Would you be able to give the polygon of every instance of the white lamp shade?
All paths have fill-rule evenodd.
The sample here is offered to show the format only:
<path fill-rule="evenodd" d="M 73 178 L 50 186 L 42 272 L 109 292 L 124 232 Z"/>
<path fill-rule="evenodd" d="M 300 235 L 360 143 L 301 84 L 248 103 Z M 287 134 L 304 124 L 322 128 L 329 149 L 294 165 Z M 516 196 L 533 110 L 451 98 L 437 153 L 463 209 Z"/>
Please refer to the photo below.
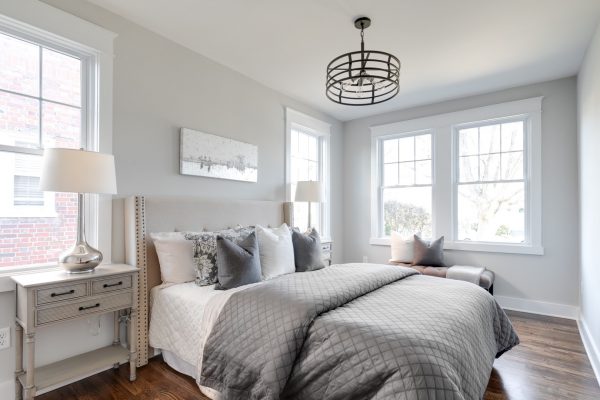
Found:
<path fill-rule="evenodd" d="M 40 189 L 44 191 L 86 193 L 117 194 L 114 157 L 111 155 L 82 150 L 58 148 L 49 148 L 44 150 L 42 166 L 42 175 L 40 181 Z"/>
<path fill-rule="evenodd" d="M 300 202 L 323 202 L 324 200 L 323 185 L 318 181 L 298 181 L 296 188 L 295 201 Z"/>

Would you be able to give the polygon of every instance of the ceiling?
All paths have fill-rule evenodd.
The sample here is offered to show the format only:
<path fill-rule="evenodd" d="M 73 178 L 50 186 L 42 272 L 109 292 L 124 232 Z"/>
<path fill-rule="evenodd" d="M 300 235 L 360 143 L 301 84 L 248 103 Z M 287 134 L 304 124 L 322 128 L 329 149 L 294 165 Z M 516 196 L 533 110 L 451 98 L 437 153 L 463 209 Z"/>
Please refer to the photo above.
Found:
<path fill-rule="evenodd" d="M 595 30 L 600 14 L 600 0 L 370 0 L 119 0 L 88 0 L 172 40 L 276 90 L 344 121 L 389 111 L 574 75 L 578 72 L 587 46 Z M 365 32 L 366 49 L 387 51 L 399 57 L 402 63 L 400 94 L 390 101 L 378 105 L 358 107 L 338 105 L 327 99 L 324 92 L 325 70 L 329 61 L 342 53 L 359 50 L 359 33 L 353 26 L 354 17 L 368 15 L 374 23 Z"/>

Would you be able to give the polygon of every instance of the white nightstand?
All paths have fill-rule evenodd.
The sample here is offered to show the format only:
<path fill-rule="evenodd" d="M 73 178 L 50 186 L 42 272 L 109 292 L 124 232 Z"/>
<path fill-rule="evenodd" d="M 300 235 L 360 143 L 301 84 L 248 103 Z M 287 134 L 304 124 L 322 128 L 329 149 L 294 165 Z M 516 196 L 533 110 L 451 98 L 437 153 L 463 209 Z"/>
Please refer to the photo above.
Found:
<path fill-rule="evenodd" d="M 327 240 L 321 242 L 322 250 L 323 261 L 328 265 L 332 265 L 332 241 L 327 241 Z"/>
<path fill-rule="evenodd" d="M 136 349 L 134 335 L 137 313 L 136 305 L 138 269 L 129 265 L 116 264 L 98 266 L 94 272 L 85 274 L 70 274 L 64 271 L 56 271 L 18 275 L 12 277 L 17 286 L 16 337 L 16 399 L 22 398 L 26 400 L 33 399 L 37 392 L 46 388 L 57 387 L 64 383 L 71 382 L 96 371 L 126 362 L 130 362 L 130 380 L 136 380 Z M 32 368 L 35 364 L 35 338 L 36 330 L 43 327 L 79 318 L 86 318 L 110 312 L 114 313 L 115 324 L 113 345 L 109 346 L 38 368 Z M 121 346 L 119 323 L 121 310 L 129 310 L 128 338 L 129 350 Z M 27 348 L 27 371 L 23 370 L 23 353 L 24 341 Z"/>

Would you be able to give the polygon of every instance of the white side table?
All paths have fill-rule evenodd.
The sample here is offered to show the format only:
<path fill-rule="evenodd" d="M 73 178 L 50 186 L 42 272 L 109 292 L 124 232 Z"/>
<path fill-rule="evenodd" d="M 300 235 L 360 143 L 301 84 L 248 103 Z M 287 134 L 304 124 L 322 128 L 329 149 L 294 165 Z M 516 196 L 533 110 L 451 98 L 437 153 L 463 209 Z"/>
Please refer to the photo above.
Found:
<path fill-rule="evenodd" d="M 17 302 L 16 319 L 16 399 L 32 400 L 38 391 L 76 380 L 96 371 L 126 362 L 130 362 L 130 381 L 136 380 L 136 348 L 134 334 L 137 317 L 137 309 L 136 304 L 138 280 L 138 269 L 130 265 L 118 264 L 99 265 L 92 273 L 82 274 L 70 274 L 62 270 L 18 275 L 12 277 L 16 285 Z M 63 360 L 46 366 L 35 368 L 35 337 L 37 329 L 79 318 L 86 318 L 110 312 L 114 313 L 115 324 L 113 344 L 109 346 Z M 129 350 L 121 346 L 119 323 L 121 310 L 129 310 L 128 338 Z M 27 370 L 23 369 L 23 353 L 24 342 L 27 349 Z"/>

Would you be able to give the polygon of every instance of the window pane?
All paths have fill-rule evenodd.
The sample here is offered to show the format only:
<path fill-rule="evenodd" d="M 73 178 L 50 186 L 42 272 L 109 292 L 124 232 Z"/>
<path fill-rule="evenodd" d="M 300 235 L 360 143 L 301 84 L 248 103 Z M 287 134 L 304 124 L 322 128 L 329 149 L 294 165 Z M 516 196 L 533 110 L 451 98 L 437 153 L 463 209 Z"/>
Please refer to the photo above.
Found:
<path fill-rule="evenodd" d="M 479 132 L 480 136 L 479 137 L 480 142 L 479 147 L 480 154 L 496 153 L 500 152 L 500 125 L 496 124 L 497 125 L 492 125 L 484 126 L 480 127 Z"/>
<path fill-rule="evenodd" d="M 299 134 L 298 157 L 306 159 L 308 158 L 308 141 L 309 137 L 305 134 L 300 132 L 299 133 Z"/>
<path fill-rule="evenodd" d="M 81 144 L 81 110 L 78 108 L 66 106 L 54 103 L 43 102 L 42 107 L 42 125 L 43 147 L 79 148 Z"/>
<path fill-rule="evenodd" d="M 308 164 L 308 169 L 309 167 L 308 174 L 308 180 L 317 181 L 319 180 L 318 171 L 318 163 L 315 161 L 309 161 Z"/>
<path fill-rule="evenodd" d="M 480 156 L 480 181 L 495 181 L 500 180 L 500 154 L 488 154 Z"/>
<path fill-rule="evenodd" d="M 462 156 L 470 155 L 474 155 L 478 154 L 478 128 L 470 128 L 468 129 L 461 129 L 459 132 L 459 154 Z"/>
<path fill-rule="evenodd" d="M 415 177 L 414 162 L 405 162 L 399 164 L 399 185 L 415 185 L 415 180 L 414 182 Z"/>
<path fill-rule="evenodd" d="M 383 141 L 383 154 L 384 152 L 383 159 L 384 163 L 398 162 L 398 139 L 387 140 Z"/>
<path fill-rule="evenodd" d="M 42 49 L 42 97 L 47 100 L 51 100 L 77 106 L 81 105 L 81 60 L 47 49 Z"/>
<path fill-rule="evenodd" d="M 4 92 L 0 92 L 0 144 L 6 145 L 37 148 L 39 144 L 39 101 L 25 97 Z"/>
<path fill-rule="evenodd" d="M 299 149 L 298 144 L 298 133 L 296 130 L 292 130 L 291 133 L 291 153 L 292 157 L 295 157 L 298 153 Z"/>
<path fill-rule="evenodd" d="M 298 181 L 298 161 L 296 157 L 291 157 L 290 173 L 291 175 L 290 180 L 291 178 L 291 183 L 294 183 Z"/>
<path fill-rule="evenodd" d="M 384 186 L 391 186 L 398 185 L 398 163 L 393 163 L 389 164 L 384 164 L 384 183 L 383 181 Z"/>
<path fill-rule="evenodd" d="M 39 47 L 36 45 L 0 33 L 0 88 L 33 96 L 39 96 Z"/>
<path fill-rule="evenodd" d="M 416 184 L 431 184 L 431 161 L 417 161 L 415 164 L 415 168 Z"/>
<path fill-rule="evenodd" d="M 428 238 L 432 238 L 432 191 L 431 187 L 412 187 L 410 188 L 404 188 L 384 189 L 383 194 L 383 222 L 384 232 L 385 236 L 389 236 L 392 231 L 397 231 L 406 237 L 415 234 L 419 234 L 423 237 Z"/>
<path fill-rule="evenodd" d="M 44 206 L 44 198 L 43 193 L 39 188 L 40 178 L 36 176 L 28 176 L 14 175 L 14 192 L 13 203 L 17 206 L 21 205 Z"/>
<path fill-rule="evenodd" d="M 507 180 L 516 180 L 523 179 L 524 174 L 523 161 L 523 152 L 511 152 L 509 153 L 502 153 L 502 179 Z"/>
<path fill-rule="evenodd" d="M 479 156 L 468 156 L 466 157 L 460 157 L 459 174 L 460 172 L 460 182 L 473 182 L 479 180 Z"/>
<path fill-rule="evenodd" d="M 524 141 L 523 132 L 523 121 L 502 124 L 502 152 L 514 151 L 518 151 L 523 150 L 523 139 Z"/>
<path fill-rule="evenodd" d="M 0 191 L 0 235 L 2 242 L 2 249 L 0 253 L 0 267 L 55 263 L 60 253 L 74 244 L 76 233 L 77 209 L 77 195 L 70 193 L 41 194 L 37 185 L 41 170 L 41 156 L 28 155 L 5 152 L 0 152 L 0 180 L 3 188 L 8 189 Z"/>
<path fill-rule="evenodd" d="M 298 162 L 298 180 L 300 181 L 304 181 L 309 180 L 309 172 L 308 161 L 303 159 L 299 159 Z"/>
<path fill-rule="evenodd" d="M 422 160 L 431 159 L 431 137 L 430 133 L 425 135 L 420 135 L 415 137 L 415 159 Z"/>
<path fill-rule="evenodd" d="M 458 185 L 458 239 L 469 241 L 502 242 L 520 243 L 524 241 L 525 234 L 524 189 L 524 183 L 500 183 L 480 184 Z"/>
<path fill-rule="evenodd" d="M 318 159 L 318 141 L 317 137 L 309 136 L 309 148 L 308 157 L 310 160 L 317 161 Z"/>
<path fill-rule="evenodd" d="M 409 137 L 405 138 L 399 138 L 399 161 L 410 161 L 414 160 L 414 137 Z"/>

